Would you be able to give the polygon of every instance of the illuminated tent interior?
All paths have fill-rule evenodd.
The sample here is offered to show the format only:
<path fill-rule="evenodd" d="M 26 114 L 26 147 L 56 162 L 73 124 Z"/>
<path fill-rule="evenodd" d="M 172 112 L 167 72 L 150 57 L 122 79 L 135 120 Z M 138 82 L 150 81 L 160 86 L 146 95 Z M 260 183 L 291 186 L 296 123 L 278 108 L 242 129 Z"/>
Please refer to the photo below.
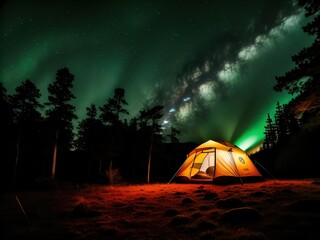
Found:
<path fill-rule="evenodd" d="M 258 181 L 262 180 L 262 176 L 249 157 L 245 152 L 233 144 L 226 142 L 219 142 L 210 140 L 197 147 L 187 155 L 187 158 L 175 175 L 175 181 L 180 182 L 202 182 L 225 183 L 239 182 Z"/>

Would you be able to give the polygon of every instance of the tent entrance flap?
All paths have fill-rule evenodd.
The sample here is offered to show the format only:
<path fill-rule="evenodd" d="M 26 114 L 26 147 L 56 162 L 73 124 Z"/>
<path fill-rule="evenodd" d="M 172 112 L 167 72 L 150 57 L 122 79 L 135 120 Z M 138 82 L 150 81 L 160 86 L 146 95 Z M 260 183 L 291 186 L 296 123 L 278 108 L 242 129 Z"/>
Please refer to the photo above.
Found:
<path fill-rule="evenodd" d="M 207 151 L 203 151 L 196 153 L 194 158 L 193 163 L 190 169 L 190 177 L 192 177 L 199 173 L 200 172 L 206 172 L 208 168 L 213 167 L 214 167 L 215 159 L 214 160 L 215 153 L 214 155 L 215 150 L 210 150 L 212 151 L 205 150 Z"/>
<path fill-rule="evenodd" d="M 208 152 L 206 156 L 202 163 L 201 168 L 200 166 L 200 171 L 205 172 L 210 175 L 213 176 L 213 172 L 215 165 L 215 153 L 213 152 Z"/>

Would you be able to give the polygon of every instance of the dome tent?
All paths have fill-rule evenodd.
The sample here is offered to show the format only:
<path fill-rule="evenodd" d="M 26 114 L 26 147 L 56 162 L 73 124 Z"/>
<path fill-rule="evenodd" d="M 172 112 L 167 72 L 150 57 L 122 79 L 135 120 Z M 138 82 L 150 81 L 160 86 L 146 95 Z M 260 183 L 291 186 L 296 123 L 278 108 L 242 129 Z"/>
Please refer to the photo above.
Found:
<path fill-rule="evenodd" d="M 255 181 L 262 180 L 262 176 L 245 152 L 233 144 L 224 141 L 219 142 L 210 140 L 197 147 L 188 154 L 186 159 L 175 175 L 175 181 L 180 182 L 203 182 L 224 183 Z"/>

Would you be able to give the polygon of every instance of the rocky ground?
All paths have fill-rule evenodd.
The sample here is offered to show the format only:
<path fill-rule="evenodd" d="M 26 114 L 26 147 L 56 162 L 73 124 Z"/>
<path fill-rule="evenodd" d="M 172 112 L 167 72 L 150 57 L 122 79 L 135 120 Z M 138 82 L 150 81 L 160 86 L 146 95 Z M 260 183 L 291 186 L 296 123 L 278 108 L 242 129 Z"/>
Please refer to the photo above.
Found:
<path fill-rule="evenodd" d="M 28 191 L 12 193 L 2 193 L 0 203 L 1 239 L 105 239 L 215 239 L 219 240 L 230 239 L 320 239 L 320 179 L 308 179 L 306 180 L 268 180 L 263 182 L 222 186 L 207 184 L 163 184 L 110 186 L 92 185 L 78 186 L 64 185 L 58 187 L 54 190 Z"/>

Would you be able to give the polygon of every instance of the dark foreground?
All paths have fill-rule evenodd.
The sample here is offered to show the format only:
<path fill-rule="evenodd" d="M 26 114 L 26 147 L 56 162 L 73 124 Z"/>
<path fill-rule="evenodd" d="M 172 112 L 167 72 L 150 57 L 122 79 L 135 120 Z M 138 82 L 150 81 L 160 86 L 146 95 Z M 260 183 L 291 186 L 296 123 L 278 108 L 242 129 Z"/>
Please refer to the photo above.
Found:
<path fill-rule="evenodd" d="M 42 239 L 46 240 L 57 239 L 149 239 L 254 239 L 320 239 L 320 180 L 316 179 L 308 180 L 276 180 L 240 185 L 217 186 L 208 184 L 160 184 L 125 186 L 103 186 L 89 185 L 80 187 L 68 186 L 60 186 L 58 190 L 42 191 L 33 191 L 2 194 L 0 202 L 1 239 Z M 19 205 L 18 200 L 25 211 L 26 216 Z"/>

